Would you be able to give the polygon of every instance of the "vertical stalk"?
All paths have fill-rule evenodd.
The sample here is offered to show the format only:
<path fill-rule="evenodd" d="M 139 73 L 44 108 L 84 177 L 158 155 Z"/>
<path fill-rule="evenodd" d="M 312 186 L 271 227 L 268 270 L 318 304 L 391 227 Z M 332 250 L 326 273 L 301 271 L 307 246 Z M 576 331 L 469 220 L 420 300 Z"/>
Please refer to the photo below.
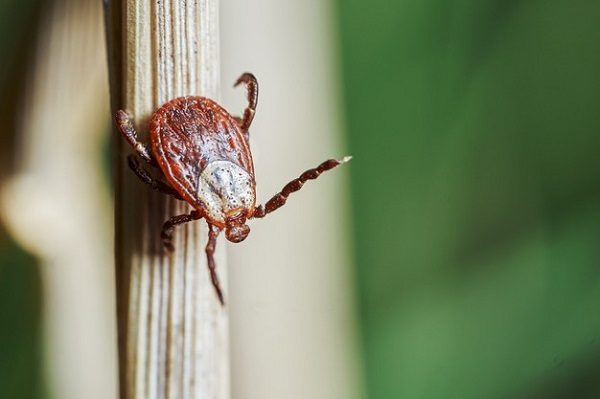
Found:
<path fill-rule="evenodd" d="M 188 205 L 151 191 L 135 178 L 124 162 L 124 155 L 131 151 L 119 137 L 117 141 L 116 204 L 116 268 L 120 357 L 121 399 L 174 398 L 229 398 L 228 323 L 226 308 L 219 306 L 209 278 L 204 250 L 208 232 L 203 221 L 193 222 L 177 228 L 174 241 L 175 253 L 169 256 L 163 252 L 160 241 L 160 227 L 168 217 L 190 212 Z M 152 112 L 168 100 L 182 95 L 201 95 L 219 100 L 218 0 L 127 0 L 123 3 L 110 0 L 107 9 L 109 56 L 112 73 L 113 107 L 127 109 L 133 116 L 142 140 L 147 141 L 147 124 Z M 222 280 L 226 281 L 224 245 L 219 243 L 216 258 Z"/>

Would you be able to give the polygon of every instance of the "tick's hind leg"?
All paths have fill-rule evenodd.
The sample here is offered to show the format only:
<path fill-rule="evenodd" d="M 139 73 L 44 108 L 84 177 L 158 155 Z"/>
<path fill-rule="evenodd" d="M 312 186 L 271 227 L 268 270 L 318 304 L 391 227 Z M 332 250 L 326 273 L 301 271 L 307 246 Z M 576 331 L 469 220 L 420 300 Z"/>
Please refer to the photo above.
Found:
<path fill-rule="evenodd" d="M 242 118 L 235 118 L 242 132 L 248 140 L 248 131 L 254 117 L 258 98 L 258 83 L 254 75 L 250 73 L 243 73 L 238 79 L 234 85 L 236 87 L 242 83 L 246 85 L 247 91 L 247 96 L 248 104 L 244 111 Z"/>
<path fill-rule="evenodd" d="M 200 219 L 203 215 L 199 212 L 195 210 L 187 214 L 185 214 L 171 217 L 169 220 L 164 223 L 162 228 L 161 237 L 163 244 L 166 250 L 173 253 L 174 247 L 172 241 L 173 232 L 176 226 L 182 224 L 195 220 Z"/>
<path fill-rule="evenodd" d="M 206 253 L 208 266 L 212 283 L 220 303 L 224 306 L 224 299 L 223 295 L 218 278 L 216 270 L 216 266 L 214 258 L 214 254 L 216 247 L 216 240 L 221 230 L 209 223 L 209 232 L 208 241 L 205 249 Z"/>
<path fill-rule="evenodd" d="M 317 178 L 324 172 L 334 168 L 348 161 L 352 158 L 348 156 L 340 160 L 330 159 L 322 163 L 317 167 L 306 171 L 297 178 L 288 183 L 280 192 L 273 196 L 265 205 L 261 205 L 256 208 L 253 217 L 257 218 L 261 218 L 283 206 L 286 202 L 290 194 L 301 189 L 305 182 Z"/>
<path fill-rule="evenodd" d="M 149 172 L 145 170 L 141 165 L 140 167 L 138 160 L 135 155 L 131 154 L 127 158 L 129 166 L 132 170 L 138 177 L 142 181 L 147 184 L 153 189 L 172 196 L 179 200 L 184 200 L 177 191 L 170 186 L 166 183 L 160 180 L 158 180 L 152 177 Z"/>
<path fill-rule="evenodd" d="M 158 165 L 152 156 L 146 145 L 138 140 L 137 133 L 135 129 L 130 115 L 126 112 L 122 110 L 118 110 L 115 116 L 115 120 L 118 128 L 121 133 L 128 142 L 141 158 L 154 166 Z"/>

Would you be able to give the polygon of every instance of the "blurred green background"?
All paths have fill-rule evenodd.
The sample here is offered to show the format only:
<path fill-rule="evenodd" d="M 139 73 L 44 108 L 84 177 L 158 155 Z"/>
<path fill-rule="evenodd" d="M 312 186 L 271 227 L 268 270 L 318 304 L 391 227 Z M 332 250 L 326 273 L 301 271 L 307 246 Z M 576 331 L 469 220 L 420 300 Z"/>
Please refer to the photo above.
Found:
<path fill-rule="evenodd" d="M 600 3 L 596 1 L 384 1 L 339 0 L 347 123 L 353 163 L 352 185 L 358 277 L 369 398 L 600 398 L 600 179 L 600 77 Z"/>
<path fill-rule="evenodd" d="M 341 55 L 340 70 L 350 151 L 354 156 L 351 176 L 354 237 L 363 352 L 368 398 L 600 398 L 600 244 L 600 111 L 600 3 L 596 1 L 428 0 L 419 1 L 337 0 Z M 39 319 L 40 284 L 34 261 L 2 233 L 0 245 L 0 398 L 41 398 Z M 19 44 L 33 15 L 30 2 L 7 1 L 0 5 L 2 62 L 2 105 L 14 95 L 14 60 L 25 55 Z M 5 124 L 1 137 L 5 145 L 11 133 Z"/>

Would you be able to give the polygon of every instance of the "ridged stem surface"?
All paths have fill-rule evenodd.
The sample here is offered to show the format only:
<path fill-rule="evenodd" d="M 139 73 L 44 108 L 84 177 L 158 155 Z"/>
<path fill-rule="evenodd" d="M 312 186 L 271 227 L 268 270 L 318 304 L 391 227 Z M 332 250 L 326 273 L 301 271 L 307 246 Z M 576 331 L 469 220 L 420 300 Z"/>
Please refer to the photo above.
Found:
<path fill-rule="evenodd" d="M 119 136 L 117 142 L 117 166 L 116 180 L 117 202 L 117 276 L 120 354 L 121 399 L 163 399 L 229 398 L 228 330 L 227 309 L 220 306 L 209 278 L 204 250 L 208 233 L 203 219 L 176 228 L 174 242 L 175 252 L 168 256 L 161 247 L 160 234 L 162 224 L 168 217 L 190 212 L 189 205 L 150 190 L 139 181 L 127 167 L 124 157 L 132 151 Z M 112 89 L 120 86 L 119 95 L 113 97 L 113 108 L 124 108 L 132 114 L 142 141 L 148 142 L 148 121 L 152 113 L 166 101 L 184 95 L 201 95 L 219 100 L 218 0 L 127 0 L 123 6 L 113 1 L 108 8 L 109 43 L 120 43 L 122 49 L 119 54 L 112 53 Z M 223 286 L 227 282 L 224 243 L 220 241 L 217 247 L 216 259 Z M 121 21 L 111 30 L 110 25 L 116 21 Z"/>

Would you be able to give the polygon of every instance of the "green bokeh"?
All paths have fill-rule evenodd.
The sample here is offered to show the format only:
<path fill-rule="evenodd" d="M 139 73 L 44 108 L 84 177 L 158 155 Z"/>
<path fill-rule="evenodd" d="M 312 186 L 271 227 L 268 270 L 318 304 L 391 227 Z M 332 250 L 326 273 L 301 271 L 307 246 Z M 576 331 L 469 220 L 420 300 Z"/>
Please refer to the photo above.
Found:
<path fill-rule="evenodd" d="M 13 399 L 37 399 L 45 397 L 42 381 L 42 362 L 40 317 L 41 311 L 41 288 L 39 272 L 34 258 L 24 252 L 13 242 L 9 240 L 0 226 L 0 398 Z"/>
<path fill-rule="evenodd" d="M 600 398 L 600 393 L 600 340 L 600 80 L 600 2 L 476 0 L 373 1 L 339 0 L 347 123 L 351 150 L 354 157 L 352 183 L 357 267 L 369 398 Z"/>

